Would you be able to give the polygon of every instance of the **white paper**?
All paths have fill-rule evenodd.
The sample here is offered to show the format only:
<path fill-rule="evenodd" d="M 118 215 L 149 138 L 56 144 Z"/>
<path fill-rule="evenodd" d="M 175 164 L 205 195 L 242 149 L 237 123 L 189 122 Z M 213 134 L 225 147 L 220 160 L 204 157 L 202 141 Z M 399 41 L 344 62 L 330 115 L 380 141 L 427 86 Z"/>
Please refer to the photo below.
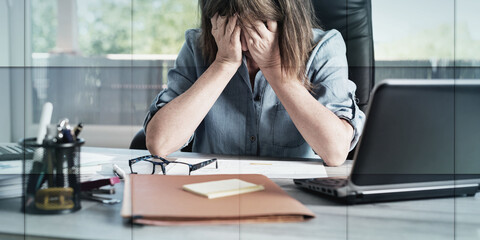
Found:
<path fill-rule="evenodd" d="M 191 175 L 223 174 L 261 174 L 271 178 L 315 178 L 328 177 L 325 168 L 321 162 L 297 161 L 270 161 L 248 160 L 226 160 L 218 159 L 218 169 L 215 168 L 215 162 L 191 173 Z M 188 170 L 185 171 L 185 168 L 179 165 L 170 164 L 166 167 L 167 175 L 184 175 L 188 174 Z M 190 163 L 193 164 L 208 160 L 206 159 L 177 158 L 177 161 Z M 161 175 L 161 171 L 158 171 Z"/>
<path fill-rule="evenodd" d="M 114 156 L 106 154 L 91 153 L 85 152 L 80 152 L 80 155 L 81 167 L 88 166 L 93 166 L 105 164 L 111 164 L 113 159 L 115 158 Z"/>
<path fill-rule="evenodd" d="M 0 161 L 0 180 L 1 178 L 1 177 L 7 175 L 16 174 L 21 175 L 23 171 L 23 161 L 21 160 L 11 160 L 9 161 Z"/>
<path fill-rule="evenodd" d="M 92 153 L 84 152 L 80 152 L 80 181 L 82 182 L 95 180 L 105 178 L 103 172 L 101 171 L 105 169 L 104 166 L 110 167 L 115 157 L 111 155 L 105 154 Z"/>

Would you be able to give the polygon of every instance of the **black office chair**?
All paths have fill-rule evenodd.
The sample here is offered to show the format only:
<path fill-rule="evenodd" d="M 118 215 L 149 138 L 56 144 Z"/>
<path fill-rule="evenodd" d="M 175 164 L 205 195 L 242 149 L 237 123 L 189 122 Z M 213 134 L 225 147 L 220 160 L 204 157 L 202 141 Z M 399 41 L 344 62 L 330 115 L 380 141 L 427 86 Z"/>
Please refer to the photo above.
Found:
<path fill-rule="evenodd" d="M 317 18 L 321 27 L 326 30 L 331 29 L 336 29 L 340 31 L 345 41 L 347 50 L 347 59 L 349 66 L 349 79 L 353 81 L 357 86 L 356 97 L 357 95 L 357 102 L 360 108 L 365 111 L 374 83 L 374 56 L 372 26 L 371 11 L 371 0 L 312 0 Z M 144 132 L 141 129 L 135 136 L 130 145 L 130 149 L 146 149 Z M 185 147 L 182 151 L 191 151 L 191 143 L 190 146 Z M 349 159 L 353 158 L 350 154 Z"/>
<path fill-rule="evenodd" d="M 349 79 L 353 81 L 357 86 L 356 97 L 357 95 L 357 103 L 361 110 L 365 111 L 370 95 L 372 89 L 374 85 L 374 55 L 371 12 L 371 0 L 312 0 L 317 18 L 321 27 L 326 30 L 331 29 L 336 29 L 341 32 L 346 44 L 347 52 L 346 54 L 349 67 Z"/>
<path fill-rule="evenodd" d="M 147 150 L 146 145 L 146 136 L 143 129 L 142 129 L 138 131 L 132 140 L 130 144 L 129 149 L 136 149 L 143 150 Z M 183 152 L 192 152 L 192 142 L 180 150 Z"/>
<path fill-rule="evenodd" d="M 146 150 L 146 136 L 143 129 L 142 129 L 138 131 L 132 140 L 130 144 L 129 149 L 135 149 Z"/>

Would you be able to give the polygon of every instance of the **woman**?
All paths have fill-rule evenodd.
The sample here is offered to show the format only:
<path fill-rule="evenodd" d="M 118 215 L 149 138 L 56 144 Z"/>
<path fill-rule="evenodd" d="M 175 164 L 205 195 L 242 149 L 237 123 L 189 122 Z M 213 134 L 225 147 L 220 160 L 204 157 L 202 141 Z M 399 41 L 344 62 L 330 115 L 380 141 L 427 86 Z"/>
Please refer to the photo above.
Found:
<path fill-rule="evenodd" d="M 314 17 L 311 0 L 200 0 L 202 29 L 188 30 L 185 35 L 186 41 L 179 54 L 174 67 L 168 74 L 168 88 L 159 93 L 151 106 L 144 125 L 147 147 L 152 154 L 165 156 L 188 144 L 193 138 L 193 151 L 206 153 L 287 157 L 314 157 L 317 153 L 329 166 L 338 166 L 344 162 L 348 153 L 355 145 L 363 128 L 364 116 L 355 103 L 355 84 L 349 80 L 344 43 L 340 34 L 334 30 L 325 32 L 319 29 L 313 29 Z"/>

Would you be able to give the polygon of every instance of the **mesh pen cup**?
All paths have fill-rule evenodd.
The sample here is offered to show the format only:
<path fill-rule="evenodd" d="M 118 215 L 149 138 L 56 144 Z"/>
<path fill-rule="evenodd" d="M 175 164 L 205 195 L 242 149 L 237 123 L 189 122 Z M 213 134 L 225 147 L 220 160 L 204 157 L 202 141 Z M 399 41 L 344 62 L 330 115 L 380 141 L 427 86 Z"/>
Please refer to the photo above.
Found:
<path fill-rule="evenodd" d="M 32 160 L 25 160 L 25 204 L 24 208 L 27 213 L 45 214 L 53 214 L 74 212 L 81 208 L 80 161 L 80 148 L 84 143 L 84 139 L 78 139 L 74 142 L 68 143 L 59 143 L 47 141 L 40 145 L 36 143 L 36 138 L 29 138 L 22 141 L 22 144 L 26 147 L 32 147 L 36 149 Z"/>

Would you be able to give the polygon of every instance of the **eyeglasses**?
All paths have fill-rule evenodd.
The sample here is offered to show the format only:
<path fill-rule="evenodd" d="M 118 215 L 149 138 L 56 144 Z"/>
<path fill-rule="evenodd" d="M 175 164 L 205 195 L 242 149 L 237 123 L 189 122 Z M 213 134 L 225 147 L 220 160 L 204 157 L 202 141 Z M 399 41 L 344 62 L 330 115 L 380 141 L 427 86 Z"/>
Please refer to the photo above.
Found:
<path fill-rule="evenodd" d="M 158 164 L 161 168 L 163 175 L 166 175 L 166 166 L 170 164 L 176 164 L 175 168 L 184 169 L 182 172 L 188 171 L 189 176 L 193 170 L 194 171 L 204 167 L 214 162 L 216 163 L 216 169 L 218 169 L 218 163 L 216 158 L 211 159 L 195 164 L 191 164 L 183 162 L 175 161 L 170 161 L 166 159 L 159 156 L 153 155 L 144 156 L 132 159 L 129 160 L 129 164 L 130 170 L 132 174 L 154 174 Z"/>

